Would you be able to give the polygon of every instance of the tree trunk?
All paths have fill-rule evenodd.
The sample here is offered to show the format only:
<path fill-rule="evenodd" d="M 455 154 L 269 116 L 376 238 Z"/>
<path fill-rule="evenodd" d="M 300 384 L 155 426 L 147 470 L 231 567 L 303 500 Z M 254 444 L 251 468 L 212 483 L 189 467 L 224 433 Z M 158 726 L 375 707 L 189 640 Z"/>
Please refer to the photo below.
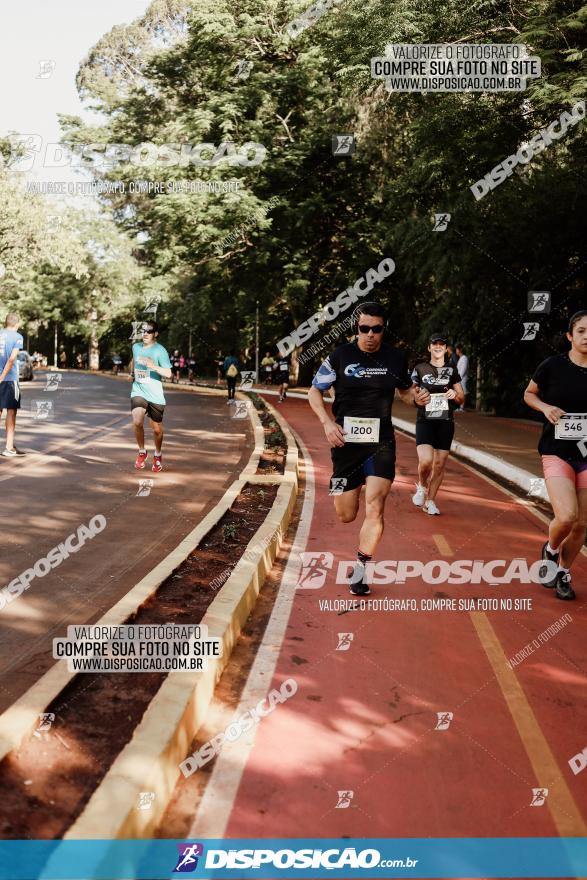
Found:
<path fill-rule="evenodd" d="M 91 335 L 89 343 L 89 370 L 99 370 L 99 350 L 97 329 L 95 324 L 92 325 Z"/>

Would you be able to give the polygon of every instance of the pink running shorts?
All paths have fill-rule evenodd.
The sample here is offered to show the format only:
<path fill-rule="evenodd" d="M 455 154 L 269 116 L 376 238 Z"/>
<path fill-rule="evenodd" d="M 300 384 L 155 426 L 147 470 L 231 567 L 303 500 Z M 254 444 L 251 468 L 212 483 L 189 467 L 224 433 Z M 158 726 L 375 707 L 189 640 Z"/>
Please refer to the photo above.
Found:
<path fill-rule="evenodd" d="M 572 462 L 568 462 L 555 455 L 543 455 L 542 460 L 544 475 L 545 479 L 556 477 L 561 477 L 572 481 L 577 489 L 587 489 L 587 461 L 582 462 L 576 461 Z"/>

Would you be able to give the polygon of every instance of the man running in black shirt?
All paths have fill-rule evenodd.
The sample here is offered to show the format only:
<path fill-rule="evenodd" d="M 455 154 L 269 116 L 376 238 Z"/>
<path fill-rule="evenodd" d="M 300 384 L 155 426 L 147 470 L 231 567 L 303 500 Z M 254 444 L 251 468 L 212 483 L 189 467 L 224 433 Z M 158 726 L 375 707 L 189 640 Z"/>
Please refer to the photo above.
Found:
<path fill-rule="evenodd" d="M 403 401 L 415 405 L 426 405 L 430 399 L 429 391 L 415 387 L 410 378 L 405 354 L 383 341 L 386 314 L 378 303 L 366 302 L 357 307 L 353 316 L 357 341 L 339 346 L 322 364 L 313 381 L 309 396 L 309 403 L 321 422 L 330 445 L 333 465 L 331 488 L 341 493 L 334 496 L 335 511 L 339 519 L 345 523 L 354 521 L 358 512 L 362 485 L 366 483 L 366 512 L 359 538 L 358 560 L 350 587 L 351 594 L 359 596 L 367 595 L 371 592 L 365 580 L 365 564 L 371 560 L 383 532 L 385 503 L 395 476 L 395 440 L 391 414 L 396 387 Z M 326 411 L 322 394 L 332 386 L 336 392 L 332 409 L 334 420 Z"/>

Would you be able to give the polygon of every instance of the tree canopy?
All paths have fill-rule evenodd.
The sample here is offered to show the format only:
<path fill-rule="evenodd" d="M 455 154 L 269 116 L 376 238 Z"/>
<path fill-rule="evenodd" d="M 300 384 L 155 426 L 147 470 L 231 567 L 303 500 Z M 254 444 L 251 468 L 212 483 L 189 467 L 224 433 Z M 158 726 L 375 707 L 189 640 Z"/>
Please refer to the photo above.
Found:
<path fill-rule="evenodd" d="M 557 335 L 568 313 L 585 302 L 580 205 L 585 195 L 585 129 L 580 122 L 477 202 L 469 187 L 586 96 L 584 48 L 587 6 L 575 0 L 533 0 L 517 6 L 506 0 L 404 0 L 385 5 L 378 0 L 343 0 L 293 39 L 284 29 L 311 4 L 278 0 L 158 0 L 130 26 L 113 28 L 89 51 L 77 78 L 81 96 L 102 112 L 103 123 L 89 129 L 79 118 L 62 117 L 64 142 L 170 146 L 163 162 L 139 166 L 128 159 L 96 172 L 110 180 L 161 182 L 238 180 L 237 192 L 117 192 L 102 199 L 141 267 L 142 281 L 162 291 L 167 328 L 173 346 L 184 343 L 191 323 L 202 360 L 220 348 L 251 346 L 256 304 L 260 305 L 263 347 L 270 347 L 387 256 L 396 262 L 396 272 L 372 293 L 389 307 L 393 337 L 414 352 L 421 350 L 431 329 L 440 327 L 482 362 L 486 403 L 515 413 L 522 383 L 540 359 L 557 348 Z M 391 43 L 521 43 L 542 60 L 542 75 L 521 92 L 393 93 L 370 74 L 370 61 Z M 528 290 L 552 290 L 553 314 L 541 317 L 537 340 L 520 343 Z M 353 132 L 357 148 L 352 156 L 332 155 L 333 135 Z M 237 152 L 252 142 L 263 145 L 267 155 L 259 164 L 241 164 Z M 445 232 L 433 232 L 434 213 L 452 215 Z M 214 145 L 197 160 L 188 150 L 199 144 Z"/>

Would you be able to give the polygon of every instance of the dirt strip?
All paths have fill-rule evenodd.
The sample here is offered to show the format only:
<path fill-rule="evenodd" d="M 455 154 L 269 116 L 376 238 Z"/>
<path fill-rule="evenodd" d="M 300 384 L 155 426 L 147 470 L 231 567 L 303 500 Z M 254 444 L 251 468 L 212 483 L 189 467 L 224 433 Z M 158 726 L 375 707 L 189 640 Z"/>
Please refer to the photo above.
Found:
<path fill-rule="evenodd" d="M 248 394 L 256 409 L 265 433 L 265 448 L 260 457 L 256 474 L 283 474 L 285 469 L 285 458 L 287 451 L 287 441 L 278 423 L 270 411 L 266 409 L 263 399 L 253 392 Z"/>
<path fill-rule="evenodd" d="M 56 716 L 49 731 L 34 734 L 0 763 L 0 795 L 3 805 L 0 821 L 0 839 L 59 839 L 79 814 L 119 753 L 130 740 L 145 711 L 167 676 L 160 673 L 79 674 L 46 710 Z M 277 492 L 277 486 L 246 486 L 231 508 L 201 544 L 159 589 L 153 599 L 141 607 L 129 623 L 143 624 L 170 623 L 177 624 L 198 623 L 271 508 Z"/>

